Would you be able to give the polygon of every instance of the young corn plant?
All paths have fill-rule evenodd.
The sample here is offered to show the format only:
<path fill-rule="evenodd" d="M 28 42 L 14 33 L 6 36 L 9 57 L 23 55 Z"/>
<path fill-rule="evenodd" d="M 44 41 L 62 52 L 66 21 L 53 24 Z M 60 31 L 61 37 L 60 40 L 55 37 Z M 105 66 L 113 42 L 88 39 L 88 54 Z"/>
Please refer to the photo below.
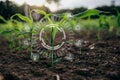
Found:
<path fill-rule="evenodd" d="M 1 33 L 1 35 L 4 35 L 8 40 L 10 42 L 9 47 L 12 53 L 12 50 L 15 46 L 15 42 L 17 33 L 19 33 L 18 27 L 16 27 L 12 21 L 6 21 L 3 17 L 2 19 L 5 23 L 3 30 Z"/>
<path fill-rule="evenodd" d="M 99 22 L 99 27 L 98 28 L 97 39 L 100 40 L 101 40 L 101 38 L 100 33 L 102 29 L 106 27 L 105 24 L 104 20 L 105 22 L 105 20 L 103 15 L 99 15 L 99 20 L 98 18 Z"/>
<path fill-rule="evenodd" d="M 0 21 L 4 22 L 0 24 L 0 35 L 6 28 L 7 20 L 3 19 L 5 18 L 0 15 Z"/>
<path fill-rule="evenodd" d="M 116 20 L 118 28 L 118 29 L 116 33 L 118 35 L 120 35 L 120 29 L 119 31 L 120 27 L 120 12 L 116 9 L 115 9 L 117 13 L 117 22 Z"/>
<path fill-rule="evenodd" d="M 120 13 L 116 8 L 117 16 L 117 26 L 119 26 L 120 28 Z"/>
<path fill-rule="evenodd" d="M 85 12 L 74 15 L 75 17 L 79 17 L 81 19 L 87 17 L 88 17 L 88 22 L 90 23 L 91 22 L 91 18 L 89 17 L 94 16 L 98 16 L 99 18 L 100 14 L 101 13 L 105 13 L 105 12 L 93 9 L 92 9 L 85 11 Z M 97 38 L 99 41 L 100 39 L 100 27 L 98 27 Z M 90 29 L 90 28 L 89 27 L 89 29 Z M 89 33 L 89 32 L 88 31 L 88 33 Z"/>
<path fill-rule="evenodd" d="M 30 52 L 30 58 L 32 58 L 33 54 L 32 50 L 33 44 L 33 32 L 34 24 L 33 19 L 30 13 L 30 17 L 29 18 L 21 14 L 18 13 L 14 15 L 10 18 L 12 19 L 17 16 L 19 18 L 23 21 L 24 21 L 28 24 L 29 28 L 28 32 L 26 32 L 29 36 L 30 44 L 30 48 L 29 46 Z"/>
<path fill-rule="evenodd" d="M 100 15 L 99 16 L 99 22 L 98 35 L 97 36 L 99 41 L 101 39 L 100 34 L 101 30 L 105 30 L 110 33 L 113 32 L 114 27 L 114 23 L 115 22 L 111 23 L 112 19 L 111 21 L 112 17 L 113 16 Z"/>
<path fill-rule="evenodd" d="M 50 16 L 53 14 L 48 14 L 45 12 L 40 10 L 34 9 L 36 10 L 33 10 L 39 14 L 43 13 L 41 14 L 44 15 L 44 18 L 47 19 L 48 22 L 46 22 L 48 25 L 48 29 L 50 27 L 50 44 L 51 48 L 50 51 L 50 57 L 49 55 L 50 59 L 50 66 L 53 66 L 54 62 L 54 54 L 53 56 L 54 52 L 54 47 L 55 37 L 58 30 L 57 31 L 57 26 L 55 26 L 52 24 L 54 24 L 54 20 L 53 22 L 50 18 Z M 58 25 L 58 23 L 55 24 L 56 25 Z M 54 26 L 51 26 L 49 25 L 53 25 Z M 46 25 L 45 24 L 45 26 L 46 26 Z"/>
<path fill-rule="evenodd" d="M 58 26 L 60 29 L 61 25 L 63 25 L 63 23 L 65 23 L 66 20 L 66 21 L 68 16 L 65 13 L 64 16 L 63 15 L 59 15 L 59 17 L 61 17 L 61 19 L 59 21 L 56 20 L 56 21 L 55 21 L 51 19 L 51 16 L 54 16 L 55 14 L 48 14 L 45 12 L 40 10 L 33 10 L 39 14 L 41 14 L 42 13 L 44 15 L 44 19 L 47 20 L 46 24 L 49 26 L 47 28 L 50 28 L 50 49 L 49 49 L 50 51 L 49 57 L 50 57 L 50 66 L 53 66 L 54 63 L 54 45 L 55 45 L 55 38 L 58 31 Z M 45 24 L 44 26 L 46 26 Z M 58 15 L 57 16 L 58 16 Z M 44 23 L 43 23 L 44 24 Z"/>
<path fill-rule="evenodd" d="M 17 31 L 15 35 L 16 39 L 16 48 L 14 49 L 19 50 L 25 48 L 26 48 L 26 46 L 22 45 L 22 41 L 20 40 L 22 39 L 26 36 L 24 35 L 27 34 L 24 30 L 23 23 L 13 19 L 11 19 L 12 22 L 14 26 Z"/>
<path fill-rule="evenodd" d="M 57 27 L 63 27 L 63 25 L 65 22 L 70 20 L 74 18 L 83 18 L 93 15 L 99 15 L 100 11 L 96 10 L 87 10 L 89 11 L 85 11 L 85 12 L 74 15 L 68 14 L 64 13 L 66 14 L 60 14 L 58 15 L 62 17 L 60 21 L 57 21 L 55 22 L 50 19 L 49 16 L 51 16 L 51 14 L 48 14 L 44 13 L 44 14 L 46 18 L 47 20 L 48 18 L 48 24 L 55 24 L 59 26 Z M 50 45 L 52 46 L 50 50 L 50 65 L 53 66 L 54 62 L 53 58 L 54 50 L 54 45 L 56 33 L 58 32 L 56 25 L 55 27 L 51 27 L 50 32 Z M 34 10 L 38 13 L 40 13 L 42 12 L 38 10 Z"/>

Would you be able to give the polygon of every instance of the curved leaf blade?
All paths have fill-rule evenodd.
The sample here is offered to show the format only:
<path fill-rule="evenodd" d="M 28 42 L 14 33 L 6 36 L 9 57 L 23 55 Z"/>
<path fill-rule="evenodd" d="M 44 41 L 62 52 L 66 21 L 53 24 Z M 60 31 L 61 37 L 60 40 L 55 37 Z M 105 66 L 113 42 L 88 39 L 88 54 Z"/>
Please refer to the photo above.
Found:
<path fill-rule="evenodd" d="M 32 19 L 31 21 L 28 17 L 21 15 L 23 14 L 16 13 L 18 14 L 13 15 L 11 18 L 11 20 L 16 16 L 20 18 L 22 20 L 30 24 L 32 23 Z"/>
<path fill-rule="evenodd" d="M 83 18 L 94 15 L 98 15 L 102 12 L 101 11 L 93 9 L 89 9 L 91 10 L 88 10 L 84 12 L 74 15 L 72 16 L 75 17 Z"/>

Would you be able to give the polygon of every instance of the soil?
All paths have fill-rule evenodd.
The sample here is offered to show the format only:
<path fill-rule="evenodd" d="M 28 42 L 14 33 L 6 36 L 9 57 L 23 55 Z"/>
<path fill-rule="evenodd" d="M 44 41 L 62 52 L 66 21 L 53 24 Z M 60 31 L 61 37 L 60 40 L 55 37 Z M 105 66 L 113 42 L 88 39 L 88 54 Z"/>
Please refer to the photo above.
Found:
<path fill-rule="evenodd" d="M 60 62 L 56 63 L 51 67 L 49 64 L 49 59 L 43 56 L 40 56 L 40 60 L 36 61 L 32 61 L 29 57 L 29 52 L 26 50 L 22 50 L 14 51 L 10 52 L 10 50 L 8 46 L 9 42 L 7 42 L 4 38 L 0 37 L 0 80 L 2 80 L 4 77 L 4 80 L 120 80 L 120 36 L 116 36 L 113 34 L 108 33 L 104 32 L 101 33 L 101 40 L 97 40 L 97 39 L 94 32 L 92 31 L 91 33 L 87 34 L 88 33 L 83 33 L 75 36 L 75 39 L 78 40 L 82 39 L 83 40 L 81 48 L 79 47 L 75 45 L 74 44 L 71 48 L 71 52 L 75 58 L 71 61 L 64 59 L 63 58 Z M 81 49 L 81 53 L 80 50 L 80 48 Z"/>

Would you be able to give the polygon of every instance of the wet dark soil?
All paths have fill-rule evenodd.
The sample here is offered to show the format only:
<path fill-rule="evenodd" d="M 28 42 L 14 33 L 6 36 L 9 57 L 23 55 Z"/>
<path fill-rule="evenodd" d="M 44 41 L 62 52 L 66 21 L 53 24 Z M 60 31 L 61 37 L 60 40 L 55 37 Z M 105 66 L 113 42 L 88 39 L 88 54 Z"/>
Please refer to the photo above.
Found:
<path fill-rule="evenodd" d="M 53 67 L 49 66 L 49 59 L 45 57 L 41 56 L 39 60 L 37 61 L 32 61 L 29 57 L 29 52 L 26 50 L 22 50 L 14 51 L 10 52 L 10 50 L 8 47 L 8 42 L 0 36 L 0 77 L 1 79 L 1 76 L 4 76 L 4 80 L 120 80 L 120 37 L 115 35 L 107 34 L 106 33 L 101 36 L 101 40 L 97 40 L 95 33 L 87 34 L 83 34 L 75 36 L 76 38 L 76 40 L 82 39 L 83 40 L 81 48 L 81 53 L 80 51 L 80 47 L 73 45 L 71 48 L 71 53 L 72 53 L 74 57 L 72 61 L 67 60 L 63 59 L 59 62 L 54 64 L 54 66 Z"/>

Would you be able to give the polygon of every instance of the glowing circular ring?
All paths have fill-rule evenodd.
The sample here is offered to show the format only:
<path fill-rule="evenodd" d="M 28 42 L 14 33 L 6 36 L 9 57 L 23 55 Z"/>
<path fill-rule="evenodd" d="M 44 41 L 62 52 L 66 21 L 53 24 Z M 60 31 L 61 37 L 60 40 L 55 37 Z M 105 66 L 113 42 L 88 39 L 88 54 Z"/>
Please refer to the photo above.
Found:
<path fill-rule="evenodd" d="M 42 33 L 44 32 L 44 28 L 42 28 L 39 34 L 39 38 L 41 42 L 42 40 L 42 43 L 41 43 L 43 47 L 44 47 L 49 50 L 56 50 L 60 48 L 60 47 L 64 45 L 65 42 L 64 41 L 60 44 L 55 46 L 51 46 L 47 45 L 42 37 Z M 50 25 L 46 25 L 46 27 L 57 27 L 58 30 L 63 33 L 63 37 L 62 40 L 66 39 L 66 35 L 64 30 L 60 27 L 57 26 L 59 25 L 53 24 L 48 24 Z"/>

